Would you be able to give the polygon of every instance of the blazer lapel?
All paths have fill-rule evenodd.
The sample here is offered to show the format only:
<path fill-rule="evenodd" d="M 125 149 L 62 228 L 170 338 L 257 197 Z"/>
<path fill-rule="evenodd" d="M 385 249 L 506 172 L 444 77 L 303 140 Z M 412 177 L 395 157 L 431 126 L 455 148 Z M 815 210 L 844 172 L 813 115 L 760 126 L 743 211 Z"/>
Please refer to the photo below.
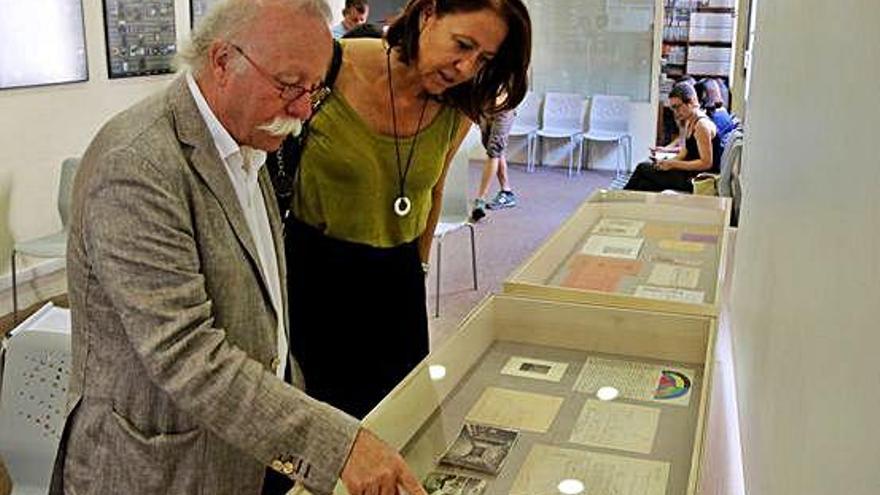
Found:
<path fill-rule="evenodd" d="M 271 295 L 269 291 L 266 276 L 262 269 L 255 243 L 251 234 L 233 186 L 208 129 L 188 88 L 185 77 L 181 76 L 174 81 L 169 89 L 169 101 L 179 139 L 184 143 L 193 147 L 190 161 L 191 165 L 217 199 L 237 238 L 246 252 L 254 269 L 259 273 L 264 296 L 271 300 Z"/>
<path fill-rule="evenodd" d="M 258 178 L 273 238 L 273 243 L 275 248 L 276 258 L 280 281 L 283 315 L 278 316 L 284 318 L 285 328 L 289 328 L 287 319 L 288 311 L 287 303 L 286 260 L 284 242 L 284 236 L 281 221 L 280 211 L 278 208 L 277 201 L 268 171 L 265 165 L 260 170 Z"/>

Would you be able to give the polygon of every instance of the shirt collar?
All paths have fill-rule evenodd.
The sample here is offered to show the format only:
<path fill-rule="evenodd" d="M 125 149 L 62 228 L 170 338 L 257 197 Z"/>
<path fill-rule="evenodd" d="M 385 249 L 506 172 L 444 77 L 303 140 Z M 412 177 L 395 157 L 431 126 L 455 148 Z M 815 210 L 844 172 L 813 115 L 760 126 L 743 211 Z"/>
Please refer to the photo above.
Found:
<path fill-rule="evenodd" d="M 266 156 L 265 151 L 240 146 L 223 126 L 210 107 L 191 73 L 187 72 L 185 76 L 187 84 L 202 117 L 206 124 L 221 158 L 228 162 L 230 157 L 237 155 L 244 164 L 245 157 L 249 157 L 254 172 L 258 172 L 265 162 Z M 249 148 L 243 154 L 243 148 Z"/>

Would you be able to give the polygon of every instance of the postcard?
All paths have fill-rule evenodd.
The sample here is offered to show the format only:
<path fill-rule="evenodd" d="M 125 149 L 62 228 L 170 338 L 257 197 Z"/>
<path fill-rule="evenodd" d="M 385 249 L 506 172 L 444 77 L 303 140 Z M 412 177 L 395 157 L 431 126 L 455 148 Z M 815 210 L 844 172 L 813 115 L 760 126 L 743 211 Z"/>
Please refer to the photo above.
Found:
<path fill-rule="evenodd" d="M 494 475 L 498 473 L 518 437 L 517 431 L 473 423 L 465 423 L 458 436 L 439 461 L 442 464 L 464 468 Z"/>
<path fill-rule="evenodd" d="M 648 279 L 647 283 L 654 285 L 689 288 L 695 288 L 699 281 L 700 269 L 691 267 L 679 266 L 671 264 L 659 263 L 654 265 Z"/>
<path fill-rule="evenodd" d="M 641 297 L 660 300 L 682 302 L 692 304 L 700 304 L 704 302 L 705 296 L 705 292 L 678 288 L 650 286 L 644 285 L 639 285 L 634 292 L 635 297 Z"/>
<path fill-rule="evenodd" d="M 581 251 L 581 254 L 616 258 L 631 259 L 636 259 L 644 241 L 644 238 L 618 237 L 598 235 L 594 235 L 588 238 Z"/>
<path fill-rule="evenodd" d="M 487 482 L 481 479 L 462 475 L 434 471 L 428 474 L 423 481 L 423 486 L 429 495 L 482 495 L 486 488 Z"/>
<path fill-rule="evenodd" d="M 681 233 L 681 241 L 695 242 L 709 244 L 717 244 L 718 240 L 718 235 L 712 234 L 690 233 Z"/>
<path fill-rule="evenodd" d="M 560 382 L 569 364 L 518 356 L 512 356 L 502 369 L 501 373 L 507 375 L 556 382 Z"/>
<path fill-rule="evenodd" d="M 592 231 L 593 234 L 599 234 L 615 236 L 634 237 L 638 235 L 640 231 L 645 225 L 644 221 L 616 218 L 602 218 L 596 225 Z"/>
<path fill-rule="evenodd" d="M 560 397 L 519 391 L 488 386 L 466 417 L 467 421 L 535 432 L 545 432 L 549 429 L 555 418 L 564 399 Z"/>

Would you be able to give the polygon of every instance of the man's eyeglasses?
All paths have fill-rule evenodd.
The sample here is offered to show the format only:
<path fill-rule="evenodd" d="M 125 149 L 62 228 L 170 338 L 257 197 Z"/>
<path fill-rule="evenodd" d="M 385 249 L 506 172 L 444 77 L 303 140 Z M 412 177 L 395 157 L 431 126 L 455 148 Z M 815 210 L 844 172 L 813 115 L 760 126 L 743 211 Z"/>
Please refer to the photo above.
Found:
<path fill-rule="evenodd" d="M 329 91 L 322 83 L 310 88 L 294 83 L 288 84 L 282 82 L 260 66 L 245 53 L 241 47 L 231 43 L 229 44 L 263 77 L 271 84 L 280 91 L 279 97 L 287 101 L 296 101 L 304 95 L 308 94 L 309 100 L 313 108 L 318 106 Z"/>

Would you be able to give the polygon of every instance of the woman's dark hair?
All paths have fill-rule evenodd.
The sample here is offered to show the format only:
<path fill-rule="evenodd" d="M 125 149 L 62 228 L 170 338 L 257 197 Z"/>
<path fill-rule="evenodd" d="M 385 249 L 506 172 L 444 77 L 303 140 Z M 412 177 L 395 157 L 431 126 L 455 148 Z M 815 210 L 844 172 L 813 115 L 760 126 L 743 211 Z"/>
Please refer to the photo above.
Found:
<path fill-rule="evenodd" d="M 701 80 L 694 85 L 698 100 L 703 108 L 711 115 L 715 110 L 724 106 L 719 86 L 715 79 L 707 78 Z"/>
<path fill-rule="evenodd" d="M 475 12 L 487 9 L 497 13 L 506 23 L 508 32 L 495 57 L 480 70 L 473 79 L 448 89 L 440 96 L 440 100 L 458 109 L 473 119 L 516 108 L 527 92 L 527 73 L 530 62 L 531 48 L 531 22 L 527 9 L 521 0 L 410 0 L 400 15 L 393 20 L 386 34 L 389 46 L 399 48 L 401 61 L 408 64 L 418 59 L 421 14 L 427 9 L 433 9 L 433 14 L 439 17 L 449 14 Z M 498 95 L 505 95 L 503 102 L 495 102 Z"/>
<path fill-rule="evenodd" d="M 693 86 L 685 82 L 678 82 L 673 87 L 668 96 L 668 98 L 677 98 L 686 103 L 697 103 L 698 101 L 696 92 Z"/>

